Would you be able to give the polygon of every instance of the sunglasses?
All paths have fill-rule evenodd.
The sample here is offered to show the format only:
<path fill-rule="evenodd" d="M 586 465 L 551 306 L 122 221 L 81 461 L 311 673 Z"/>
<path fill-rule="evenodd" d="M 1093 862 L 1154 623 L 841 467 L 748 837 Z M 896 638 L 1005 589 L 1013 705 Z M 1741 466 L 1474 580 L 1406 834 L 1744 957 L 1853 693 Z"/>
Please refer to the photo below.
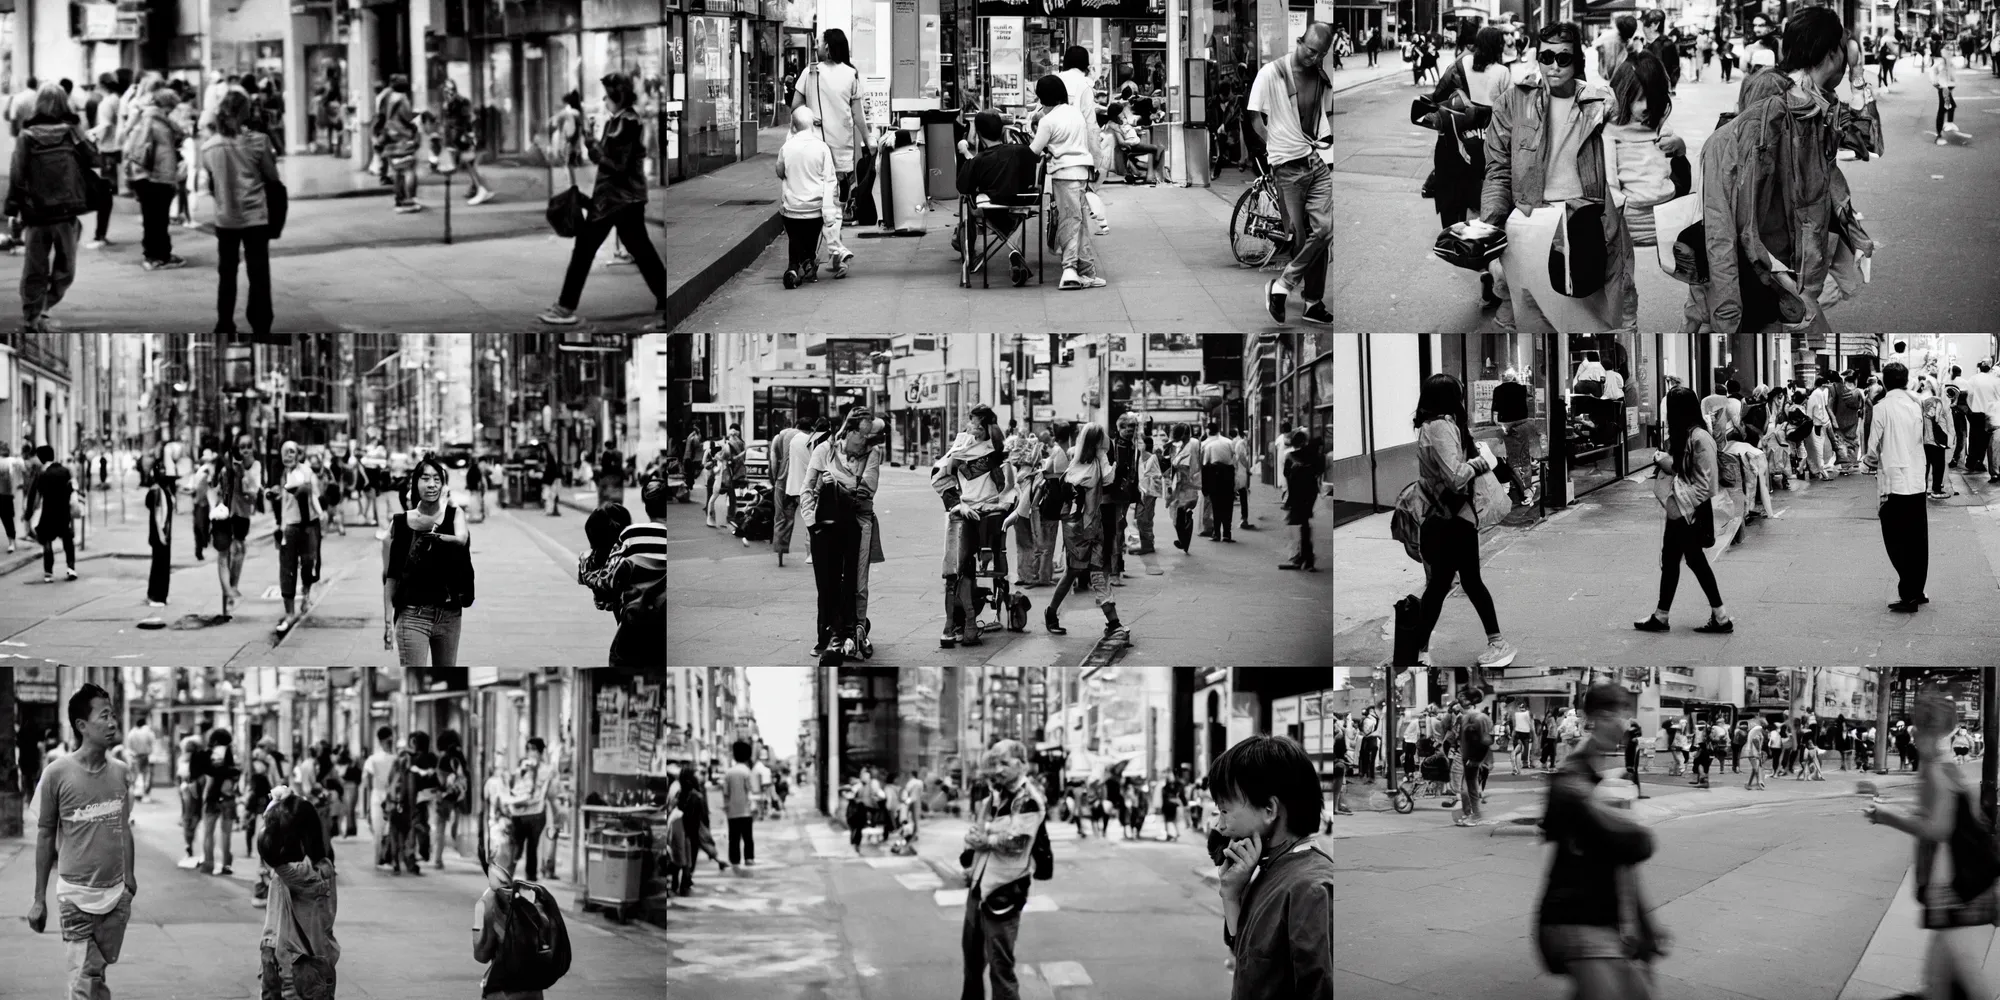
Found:
<path fill-rule="evenodd" d="M 1538 53 L 1538 61 L 1544 65 L 1554 65 L 1560 68 L 1567 68 L 1580 62 L 1579 56 L 1570 52 L 1560 52 L 1544 50 Z"/>

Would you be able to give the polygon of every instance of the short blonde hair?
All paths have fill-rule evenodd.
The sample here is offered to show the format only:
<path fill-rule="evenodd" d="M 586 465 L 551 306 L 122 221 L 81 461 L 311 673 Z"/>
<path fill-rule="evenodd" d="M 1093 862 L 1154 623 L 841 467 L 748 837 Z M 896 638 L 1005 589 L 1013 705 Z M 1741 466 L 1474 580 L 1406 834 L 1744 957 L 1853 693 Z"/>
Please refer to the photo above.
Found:
<path fill-rule="evenodd" d="M 65 119 L 71 114 L 69 106 L 69 95 L 59 82 L 43 83 L 38 90 L 34 106 L 34 117 L 43 117 Z"/>

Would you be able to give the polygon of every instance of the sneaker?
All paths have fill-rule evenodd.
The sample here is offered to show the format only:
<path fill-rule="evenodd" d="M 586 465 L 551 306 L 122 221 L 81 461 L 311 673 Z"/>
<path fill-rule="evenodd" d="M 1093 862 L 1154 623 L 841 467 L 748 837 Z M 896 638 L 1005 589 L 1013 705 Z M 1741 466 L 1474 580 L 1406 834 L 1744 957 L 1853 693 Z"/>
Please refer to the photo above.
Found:
<path fill-rule="evenodd" d="M 181 228 L 188 230 L 197 230 L 201 228 L 201 224 L 191 217 L 182 220 L 179 224 Z"/>
<path fill-rule="evenodd" d="M 1948 145 L 1948 141 L 1941 136 L 1935 140 L 1934 144 L 1938 146 L 1943 146 Z"/>
<path fill-rule="evenodd" d="M 147 603 L 149 607 L 164 607 L 167 602 L 148 599 Z"/>
<path fill-rule="evenodd" d="M 783 286 L 786 290 L 792 290 L 797 288 L 800 283 L 799 276 L 796 270 L 792 269 L 788 269 L 784 271 L 782 278 Z"/>
<path fill-rule="evenodd" d="M 1322 301 L 1308 304 L 1301 317 L 1308 322 L 1321 325 L 1330 325 L 1334 322 L 1329 309 Z"/>
<path fill-rule="evenodd" d="M 1085 287 L 1092 288 L 1099 288 L 1107 286 L 1107 281 L 1099 275 L 1094 274 L 1081 275 L 1080 277 Z"/>
<path fill-rule="evenodd" d="M 1490 642 L 1485 652 L 1478 657 L 1477 664 L 1483 667 L 1499 667 L 1511 664 L 1515 658 L 1517 651 L 1503 639 L 1498 639 Z"/>
<path fill-rule="evenodd" d="M 233 868 L 229 865 L 223 865 L 219 871 L 219 874 L 225 876 L 233 875 Z"/>
<path fill-rule="evenodd" d="M 1961 132 L 1955 122 L 1947 121 L 1944 126 L 1945 132 Z"/>
<path fill-rule="evenodd" d="M 612 265 L 619 265 L 634 264 L 634 259 L 632 254 L 621 246 L 612 252 L 609 263 Z"/>
<path fill-rule="evenodd" d="M 1065 267 L 1059 285 L 1059 290 L 1076 290 L 1087 287 L 1075 269 Z"/>
<path fill-rule="evenodd" d="M 558 305 L 552 306 L 535 317 L 544 325 L 561 326 L 572 326 L 579 323 L 580 317 L 572 310 Z"/>
<path fill-rule="evenodd" d="M 844 268 L 849 265 L 855 256 L 853 252 L 844 250 L 840 253 L 838 266 Z"/>
<path fill-rule="evenodd" d="M 185 870 L 190 870 L 194 869 L 200 864 L 199 860 L 191 856 L 186 856 L 176 863 L 177 868 Z"/>
<path fill-rule="evenodd" d="M 43 578 L 44 583 L 54 583 L 54 577 L 52 573 L 45 573 Z"/>
<path fill-rule="evenodd" d="M 395 213 L 400 214 L 412 214 L 421 212 L 425 210 L 425 206 L 422 203 L 413 202 L 403 205 L 399 205 L 394 208 Z"/>
<path fill-rule="evenodd" d="M 66 580 L 71 581 L 78 579 L 78 575 L 73 568 L 65 568 Z"/>
<path fill-rule="evenodd" d="M 1273 279 L 1266 285 L 1267 310 L 1275 322 L 1282 324 L 1286 322 L 1286 305 L 1288 293 L 1282 290 L 1277 280 Z"/>
<path fill-rule="evenodd" d="M 112 244 L 110 240 L 101 238 L 95 238 L 85 243 L 85 248 L 95 250 L 102 249 Z"/>
<path fill-rule="evenodd" d="M 830 271 L 834 280 L 843 279 L 848 275 L 848 270 L 841 261 L 837 260 L 830 265 Z"/>
<path fill-rule="evenodd" d="M 472 205 L 478 205 L 483 204 L 493 199 L 496 193 L 489 189 L 481 189 L 474 195 L 468 199 L 467 204 Z"/>

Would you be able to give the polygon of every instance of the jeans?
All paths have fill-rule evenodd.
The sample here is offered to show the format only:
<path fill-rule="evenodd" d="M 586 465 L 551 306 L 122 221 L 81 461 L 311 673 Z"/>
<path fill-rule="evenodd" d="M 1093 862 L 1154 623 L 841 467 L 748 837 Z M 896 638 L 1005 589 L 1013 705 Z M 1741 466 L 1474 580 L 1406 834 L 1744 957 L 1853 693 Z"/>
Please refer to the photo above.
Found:
<path fill-rule="evenodd" d="M 597 251 L 608 236 L 615 230 L 656 299 L 656 307 L 663 315 L 666 311 L 667 291 L 666 267 L 652 239 L 645 217 L 643 203 L 624 207 L 600 218 L 586 220 L 574 240 L 571 254 L 558 303 L 565 309 L 576 310 Z"/>
<path fill-rule="evenodd" d="M 1142 496 L 1134 505 L 1134 519 L 1139 537 L 1139 551 L 1144 552 L 1153 552 L 1155 547 L 1154 530 L 1154 515 L 1160 499 L 1156 496 Z"/>
<path fill-rule="evenodd" d="M 1284 290 L 1302 289 L 1301 294 L 1306 303 L 1323 302 L 1332 226 L 1332 202 L 1333 186 L 1330 168 L 1314 153 L 1296 160 L 1273 166 L 1272 175 L 1278 186 L 1287 217 L 1295 229 L 1294 254 L 1277 281 Z"/>
<path fill-rule="evenodd" d="M 736 865 L 745 860 L 755 863 L 754 821 L 752 817 L 728 817 L 728 854 L 731 865 Z"/>
<path fill-rule="evenodd" d="M 798 495 L 788 494 L 781 488 L 774 491 L 775 509 L 773 540 L 773 550 L 780 555 L 789 553 L 797 512 L 799 508 L 800 499 Z"/>
<path fill-rule="evenodd" d="M 233 804 L 207 805 L 202 814 L 201 827 L 204 844 L 201 867 L 207 871 L 215 871 L 214 858 L 219 839 L 222 857 L 221 867 L 231 867 L 233 860 L 231 838 L 235 823 L 235 810 Z"/>
<path fill-rule="evenodd" d="M 1055 572 L 1055 556 L 1059 539 L 1061 522 L 1049 519 L 1042 519 L 1037 516 L 1036 539 L 1036 560 L 1034 566 L 1038 575 L 1031 580 L 1046 585 L 1053 585 Z"/>
<path fill-rule="evenodd" d="M 1094 275 L 1097 270 L 1091 227 L 1086 216 L 1085 198 L 1086 180 L 1051 180 L 1055 203 L 1058 242 L 1061 248 L 1064 268 L 1085 276 Z"/>
<path fill-rule="evenodd" d="M 456 666 L 458 646 L 462 627 L 462 609 L 431 606 L 406 606 L 395 613 L 394 629 L 400 664 L 404 666 Z"/>
<path fill-rule="evenodd" d="M 132 894 L 128 890 L 109 913 L 91 915 L 68 901 L 57 901 L 58 921 L 67 959 L 69 1000 L 110 1000 L 111 993 L 105 981 L 106 967 L 118 961 L 130 919 Z"/>
<path fill-rule="evenodd" d="M 1942 445 L 1925 444 L 1925 448 L 1931 491 L 1937 493 L 1944 493 L 1944 477 L 1947 463 L 1945 450 Z"/>
<path fill-rule="evenodd" d="M 1922 494 L 1893 494 L 1881 499 L 1878 513 L 1885 550 L 1899 577 L 1898 590 L 1899 601 L 1916 601 L 1924 596 L 1928 567 L 1928 535 L 1926 497 Z"/>
<path fill-rule="evenodd" d="M 1019 579 L 1022 584 L 1039 581 L 1041 570 L 1038 563 L 1041 554 L 1037 534 L 1041 524 L 1038 517 L 1032 515 L 1017 520 L 1012 530 L 1018 557 Z"/>
<path fill-rule="evenodd" d="M 1194 529 L 1194 506 L 1185 506 L 1173 508 L 1174 527 L 1177 546 L 1186 551 L 1191 543 Z"/>
<path fill-rule="evenodd" d="M 172 184 L 143 180 L 132 182 L 140 203 L 143 224 L 142 247 L 143 259 L 150 261 L 167 261 L 172 255 L 172 240 L 169 218 L 177 188 Z"/>
<path fill-rule="evenodd" d="M 1834 427 L 1829 429 L 1837 463 L 1844 467 L 1854 467 L 1857 458 L 1859 426 L 1851 428 Z"/>
<path fill-rule="evenodd" d="M 1128 503 L 1104 503 L 1101 508 L 1104 533 L 1103 537 L 1104 553 L 1103 562 L 1108 574 L 1123 574 L 1125 567 L 1125 532 Z"/>
<path fill-rule="evenodd" d="M 1944 125 L 1948 122 L 1955 122 L 1956 103 L 1951 88 L 1934 86 L 1938 99 L 1935 117 L 1934 132 L 1941 136 L 1944 131 Z"/>
<path fill-rule="evenodd" d="M 252 226 L 241 228 L 217 228 L 218 250 L 217 333 L 234 333 L 237 295 L 237 275 L 239 256 L 247 269 L 249 287 L 246 317 L 254 334 L 268 333 L 274 318 L 270 280 L 268 227 Z"/>
<path fill-rule="evenodd" d="M 1441 613 L 1443 603 L 1456 577 L 1478 614 L 1488 636 L 1498 635 L 1500 630 L 1493 602 L 1480 574 L 1477 531 L 1472 523 L 1459 518 L 1431 520 L 1423 526 L 1421 548 L 1428 577 L 1422 603 L 1422 648 L 1428 649 L 1431 634 Z"/>
<path fill-rule="evenodd" d="M 981 890 L 975 885 L 968 891 L 961 938 L 964 974 L 960 1000 L 986 1000 L 985 979 L 990 978 L 994 1000 L 1019 1000 L 1020 993 L 1014 958 L 1022 907 L 1011 907 L 1005 915 L 996 916 L 981 909 Z"/>
<path fill-rule="evenodd" d="M 75 278 L 77 253 L 83 225 L 77 220 L 44 225 L 24 226 L 25 257 L 20 278 L 20 292 L 24 318 L 31 324 L 61 302 Z"/>
<path fill-rule="evenodd" d="M 1663 611 L 1670 609 L 1679 580 L 1681 562 L 1685 561 L 1701 586 L 1712 608 L 1722 606 L 1723 602 L 1712 570 L 1706 558 L 1702 540 L 1695 536 L 1695 526 L 1680 518 L 1670 518 L 1665 521 L 1661 555 L 1661 577 L 1658 608 Z"/>
<path fill-rule="evenodd" d="M 540 846 L 547 819 L 546 811 L 529 815 L 509 817 L 510 835 L 520 853 L 519 857 L 526 862 L 526 879 L 537 880 L 540 868 Z"/>
<path fill-rule="evenodd" d="M 1968 434 L 1968 413 L 1953 409 L 1954 444 L 1950 462 L 1954 466 L 1961 463 L 1967 448 Z"/>
<path fill-rule="evenodd" d="M 278 536 L 280 591 L 288 614 L 292 612 L 299 585 L 302 581 L 309 598 L 312 587 L 320 578 L 319 559 L 320 525 L 316 522 L 284 525 Z"/>
<path fill-rule="evenodd" d="M 181 828 L 186 856 L 193 857 L 193 847 L 202 812 L 200 800 L 198 783 L 182 782 L 179 787 L 181 811 Z"/>
<path fill-rule="evenodd" d="M 102 177 L 110 181 L 114 188 L 122 175 L 121 162 L 123 153 L 100 151 Z M 115 203 L 115 197 L 107 197 L 102 201 L 101 206 L 97 209 L 94 236 L 96 240 L 102 241 L 108 239 L 108 227 Z"/>

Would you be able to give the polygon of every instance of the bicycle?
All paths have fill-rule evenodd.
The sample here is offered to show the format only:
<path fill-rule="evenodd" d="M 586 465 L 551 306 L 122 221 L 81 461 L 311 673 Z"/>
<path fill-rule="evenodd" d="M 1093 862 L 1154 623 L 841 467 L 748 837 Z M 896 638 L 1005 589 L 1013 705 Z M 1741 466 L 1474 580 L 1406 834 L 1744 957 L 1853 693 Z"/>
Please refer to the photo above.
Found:
<path fill-rule="evenodd" d="M 1406 771 L 1399 776 L 1400 780 L 1397 786 L 1384 791 L 1393 809 L 1399 814 L 1409 814 L 1414 811 L 1418 789 L 1418 782 Z"/>
<path fill-rule="evenodd" d="M 1252 268 L 1261 268 L 1272 262 L 1293 239 L 1279 190 L 1267 164 L 1261 156 L 1250 159 L 1256 176 L 1237 199 L 1230 218 L 1229 235 L 1232 253 L 1239 263 Z"/>

